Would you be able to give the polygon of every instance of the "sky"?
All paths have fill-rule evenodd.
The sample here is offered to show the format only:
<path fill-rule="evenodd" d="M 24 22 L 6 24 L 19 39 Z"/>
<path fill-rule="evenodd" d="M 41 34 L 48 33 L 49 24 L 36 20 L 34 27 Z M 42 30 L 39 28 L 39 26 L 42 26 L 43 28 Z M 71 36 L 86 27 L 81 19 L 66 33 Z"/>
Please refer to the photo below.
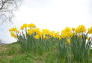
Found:
<path fill-rule="evenodd" d="M 74 26 L 82 24 L 87 25 L 87 26 L 92 24 L 91 19 L 92 21 L 91 17 L 92 17 L 90 9 L 91 5 L 90 4 L 90 0 L 24 0 L 23 4 L 25 4 L 21 6 L 20 9 L 19 8 L 15 14 L 15 20 L 14 18 L 15 22 L 13 23 L 18 23 L 15 25 L 19 26 L 24 23 L 34 23 L 38 25 L 38 26 L 42 28 L 45 27 L 52 29 L 54 29 L 51 27 L 56 27 L 55 30 L 57 27 L 57 30 L 60 30 L 60 27 L 70 26 Z M 21 22 L 22 20 L 22 24 Z"/>
<path fill-rule="evenodd" d="M 59 31 L 64 28 L 68 26 L 73 27 L 75 27 L 82 24 L 86 25 L 86 27 L 92 26 L 92 0 L 24 0 L 21 5 L 16 11 L 17 12 L 14 12 L 15 17 L 13 19 L 13 26 L 16 27 L 20 27 L 22 24 L 27 23 L 32 23 L 36 24 L 39 28 L 47 28 L 51 30 L 54 30 Z M 10 24 L 3 24 L 5 25 L 1 26 L 2 32 L 0 32 L 0 35 L 2 35 L 2 37 L 0 37 L 2 39 L 5 41 L 9 42 L 13 42 L 14 40 L 14 39 L 10 37 L 8 30 L 11 27 Z"/>

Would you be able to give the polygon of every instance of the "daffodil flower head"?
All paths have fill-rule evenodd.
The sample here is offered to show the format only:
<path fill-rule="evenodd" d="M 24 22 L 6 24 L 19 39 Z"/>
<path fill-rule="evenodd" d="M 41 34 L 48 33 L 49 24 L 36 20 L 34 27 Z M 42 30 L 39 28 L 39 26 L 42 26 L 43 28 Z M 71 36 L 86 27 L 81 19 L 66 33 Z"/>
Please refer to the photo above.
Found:
<path fill-rule="evenodd" d="M 35 28 L 37 26 L 34 24 L 28 24 L 28 27 L 31 28 Z"/>
<path fill-rule="evenodd" d="M 28 27 L 28 24 L 24 24 L 19 28 L 22 30 Z"/>
<path fill-rule="evenodd" d="M 35 35 L 34 37 L 35 39 L 39 39 L 41 37 L 39 35 Z"/>
<path fill-rule="evenodd" d="M 75 30 L 76 33 L 81 33 L 86 32 L 86 27 L 83 25 L 79 25 Z"/>
<path fill-rule="evenodd" d="M 65 29 L 61 31 L 61 37 L 64 38 L 71 37 L 73 35 L 72 30 L 71 28 L 67 27 Z"/>
<path fill-rule="evenodd" d="M 88 33 L 91 34 L 92 34 L 92 27 L 88 28 Z"/>
<path fill-rule="evenodd" d="M 31 35 L 34 33 L 39 34 L 40 32 L 39 28 L 35 28 L 33 29 L 28 29 L 27 32 L 30 36 Z"/>
<path fill-rule="evenodd" d="M 28 28 L 27 32 L 30 36 L 31 35 L 34 33 L 33 30 L 29 29 Z"/>
<path fill-rule="evenodd" d="M 17 34 L 13 32 L 10 33 L 12 37 L 17 38 Z"/>
<path fill-rule="evenodd" d="M 49 34 L 50 32 L 51 31 L 47 29 L 43 29 L 42 32 L 44 34 Z"/>
<path fill-rule="evenodd" d="M 11 32 L 20 32 L 16 29 L 18 28 L 12 28 L 8 30 Z"/>

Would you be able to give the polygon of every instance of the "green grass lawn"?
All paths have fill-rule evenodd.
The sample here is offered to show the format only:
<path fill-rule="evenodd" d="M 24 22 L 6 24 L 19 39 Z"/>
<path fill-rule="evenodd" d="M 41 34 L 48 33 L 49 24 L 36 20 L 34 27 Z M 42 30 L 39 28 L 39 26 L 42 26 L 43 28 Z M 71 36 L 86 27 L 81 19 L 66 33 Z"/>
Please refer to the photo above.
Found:
<path fill-rule="evenodd" d="M 55 53 L 55 49 L 51 51 L 47 52 L 43 54 L 41 54 L 39 55 L 34 52 L 26 52 L 26 53 L 21 51 L 19 44 L 15 43 L 11 44 L 5 45 L 0 45 L 0 63 L 57 63 L 58 59 L 55 57 L 57 57 Z M 91 61 L 88 63 L 92 63 L 92 55 L 91 53 L 89 60 Z M 91 52 L 92 54 L 92 51 Z"/>

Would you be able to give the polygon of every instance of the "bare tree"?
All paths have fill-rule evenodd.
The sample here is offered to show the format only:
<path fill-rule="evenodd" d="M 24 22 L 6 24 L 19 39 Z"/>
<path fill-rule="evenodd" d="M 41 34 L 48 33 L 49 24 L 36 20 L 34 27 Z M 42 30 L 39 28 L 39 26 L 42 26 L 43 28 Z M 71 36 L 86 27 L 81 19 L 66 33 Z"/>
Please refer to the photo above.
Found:
<path fill-rule="evenodd" d="M 0 0 L 0 24 L 8 21 L 9 22 L 11 22 L 11 20 L 14 15 L 13 16 L 14 9 L 15 11 L 17 7 L 18 8 L 22 0 Z"/>

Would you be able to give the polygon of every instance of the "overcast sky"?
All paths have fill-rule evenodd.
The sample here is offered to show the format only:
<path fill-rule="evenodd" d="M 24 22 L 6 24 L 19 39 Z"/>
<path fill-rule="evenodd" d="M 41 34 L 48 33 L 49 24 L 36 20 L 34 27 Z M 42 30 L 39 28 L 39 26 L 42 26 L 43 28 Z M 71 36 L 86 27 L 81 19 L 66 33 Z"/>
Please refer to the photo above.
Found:
<path fill-rule="evenodd" d="M 18 27 L 20 26 L 24 23 L 33 23 L 37 25 L 38 27 L 43 28 L 48 28 L 52 30 L 59 30 L 59 31 L 65 27 L 67 26 L 74 27 L 78 25 L 83 24 L 87 26 L 88 27 L 92 25 L 92 0 L 24 0 L 20 8 L 15 12 L 15 16 L 13 20 L 14 22 L 14 26 Z M 6 36 L 6 37 L 7 39 L 8 41 L 8 39 L 11 40 L 10 36 L 9 38 L 9 33 L 3 34 L 0 32 L 2 35 L 2 36 Z M 2 26 L 4 32 L 6 32 L 6 28 L 3 28 L 7 25 L 3 25 L 5 26 Z M 5 35 L 8 35 L 8 36 L 7 36 Z M 5 38 L 4 40 L 6 40 Z"/>
<path fill-rule="evenodd" d="M 54 29 L 52 28 L 56 29 L 57 28 L 57 30 L 60 30 L 60 27 L 71 26 L 75 26 L 80 24 L 84 24 L 87 25 L 87 26 L 92 24 L 91 19 L 92 21 L 91 16 L 92 18 L 91 12 L 91 8 L 90 10 L 91 6 L 91 0 L 24 0 L 23 4 L 22 5 L 19 10 L 17 10 L 16 14 L 15 12 L 15 17 L 14 21 L 15 19 L 15 25 L 16 23 L 18 27 L 19 26 L 24 23 L 34 23 L 38 25 L 38 26 L 43 28 L 44 27 L 49 27 L 50 29 Z M 53 27 L 57 27 L 55 28 Z"/>

